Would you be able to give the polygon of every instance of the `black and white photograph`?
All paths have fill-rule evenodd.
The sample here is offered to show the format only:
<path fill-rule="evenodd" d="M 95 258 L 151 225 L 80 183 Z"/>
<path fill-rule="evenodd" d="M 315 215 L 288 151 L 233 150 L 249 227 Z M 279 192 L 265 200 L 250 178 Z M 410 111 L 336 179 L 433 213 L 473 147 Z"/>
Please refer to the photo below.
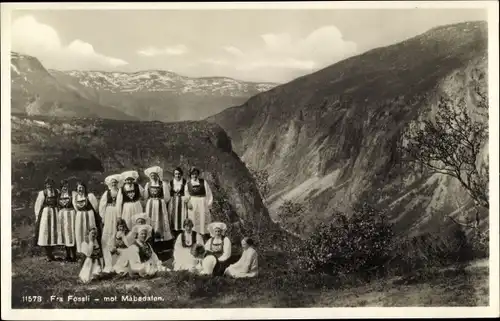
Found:
<path fill-rule="evenodd" d="M 419 308 L 419 316 L 499 316 L 498 279 L 498 2 L 352 2 L 186 3 L 2 4 L 2 319 L 77 319 L 95 317 L 138 319 L 215 319 L 281 317 L 343 317 L 384 315 L 413 316 L 412 308 Z"/>

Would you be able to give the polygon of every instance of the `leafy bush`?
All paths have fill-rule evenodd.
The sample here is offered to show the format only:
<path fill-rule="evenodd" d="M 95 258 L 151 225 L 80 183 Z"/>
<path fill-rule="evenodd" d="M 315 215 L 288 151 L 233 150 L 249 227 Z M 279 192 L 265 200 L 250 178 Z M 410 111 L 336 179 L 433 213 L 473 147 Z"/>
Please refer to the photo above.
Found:
<path fill-rule="evenodd" d="M 387 220 L 384 213 L 365 203 L 355 208 L 352 215 L 348 216 L 342 213 L 336 213 L 333 217 L 333 221 L 320 225 L 316 232 L 311 235 L 298 249 L 298 262 L 301 267 L 308 271 L 322 272 L 330 274 L 339 275 L 355 273 L 365 275 L 371 275 L 383 267 L 390 257 L 394 243 L 392 225 Z"/>
<path fill-rule="evenodd" d="M 297 234 L 301 234 L 304 228 L 303 215 L 305 212 L 305 207 L 303 204 L 294 202 L 287 199 L 278 209 L 278 219 L 281 225 L 287 230 Z"/>

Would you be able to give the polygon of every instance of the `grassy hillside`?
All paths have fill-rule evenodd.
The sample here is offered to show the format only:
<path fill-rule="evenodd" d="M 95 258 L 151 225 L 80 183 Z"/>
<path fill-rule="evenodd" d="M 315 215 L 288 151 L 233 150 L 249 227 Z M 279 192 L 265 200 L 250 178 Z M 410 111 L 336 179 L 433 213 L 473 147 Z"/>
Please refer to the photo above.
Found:
<path fill-rule="evenodd" d="M 147 280 L 117 279 L 99 280 L 86 285 L 77 283 L 78 265 L 53 262 L 48 263 L 39 258 L 24 258 L 13 262 L 13 308 L 149 308 L 271 308 L 326 307 L 442 307 L 488 306 L 489 298 L 488 264 L 474 264 L 469 267 L 453 267 L 449 269 L 432 271 L 424 275 L 399 277 L 388 277 L 369 282 L 362 279 L 351 277 L 341 278 L 318 274 L 313 275 L 293 270 L 288 262 L 293 261 L 280 253 L 269 251 L 261 251 L 259 261 L 261 273 L 257 279 L 238 280 L 219 277 L 212 278 L 200 277 L 178 272 L 168 272 Z M 156 302 L 130 302 L 122 301 L 122 296 L 154 296 L 160 300 Z M 39 295 L 43 297 L 43 302 L 22 303 L 22 295 Z M 67 302 L 68 295 L 84 297 L 89 294 L 92 302 Z M 50 295 L 63 298 L 64 302 L 50 301 Z M 104 297 L 116 297 L 116 302 L 106 302 Z"/>

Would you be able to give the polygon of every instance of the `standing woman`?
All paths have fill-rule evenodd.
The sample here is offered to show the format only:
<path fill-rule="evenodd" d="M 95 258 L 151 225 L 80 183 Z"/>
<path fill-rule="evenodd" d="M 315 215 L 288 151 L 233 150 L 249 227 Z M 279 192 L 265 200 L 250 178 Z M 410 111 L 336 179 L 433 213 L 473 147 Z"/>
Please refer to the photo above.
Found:
<path fill-rule="evenodd" d="M 121 216 L 118 210 L 116 202 L 120 184 L 121 178 L 120 174 L 115 174 L 109 176 L 105 178 L 105 183 L 108 188 L 103 194 L 100 200 L 99 209 L 99 213 L 101 216 L 104 226 L 103 225 L 102 242 L 103 248 L 105 249 L 112 243 L 115 236 L 116 232 L 117 221 Z"/>
<path fill-rule="evenodd" d="M 167 183 L 162 181 L 163 171 L 158 165 L 145 170 L 145 174 L 150 178 L 150 182 L 146 183 L 144 194 L 144 199 L 147 200 L 146 205 L 146 212 L 150 220 L 153 229 L 152 234 L 152 243 L 158 245 L 162 244 L 158 242 L 164 242 L 173 239 L 170 227 L 167 204 L 170 198 L 170 192 Z"/>
<path fill-rule="evenodd" d="M 118 210 L 121 215 L 121 218 L 125 220 L 127 226 L 131 227 L 134 225 L 132 221 L 133 215 L 138 214 L 143 212 L 143 207 L 141 201 L 143 197 L 144 193 L 144 189 L 137 182 L 139 175 L 136 171 L 128 171 L 121 174 L 121 177 L 125 184 L 121 187 L 117 197 L 117 204 Z"/>
<path fill-rule="evenodd" d="M 97 237 L 101 238 L 101 223 L 100 218 L 97 212 L 98 201 L 93 193 L 88 193 L 86 185 L 81 181 L 77 183 L 76 193 L 74 191 L 72 200 L 76 211 L 75 226 L 75 232 L 77 252 L 81 253 L 82 249 L 81 246 L 89 232 L 92 228 L 96 228 L 97 233 Z"/>
<path fill-rule="evenodd" d="M 174 169 L 174 178 L 169 183 L 170 190 L 170 194 L 171 198 L 169 204 L 169 210 L 171 226 L 176 236 L 182 232 L 183 226 L 182 226 L 184 221 L 187 217 L 187 205 L 185 201 L 185 187 L 187 182 L 183 175 L 182 168 L 178 167 Z"/>
<path fill-rule="evenodd" d="M 75 222 L 76 212 L 72 202 L 72 195 L 69 188 L 69 184 L 67 180 L 61 180 L 61 188 L 58 200 L 58 239 L 58 244 L 64 246 L 66 251 L 66 261 L 71 262 L 75 262 L 77 258 L 76 255 L 75 228 Z"/>
<path fill-rule="evenodd" d="M 208 225 L 211 221 L 209 209 L 211 208 L 213 200 L 212 192 L 207 182 L 203 179 L 199 178 L 200 170 L 196 168 L 192 168 L 189 173 L 191 178 L 187 183 L 185 190 L 187 206 L 187 213 L 189 218 L 194 222 L 194 226 L 193 230 L 204 236 L 204 240 L 208 238 Z"/>
<path fill-rule="evenodd" d="M 34 207 L 36 221 L 35 226 L 35 245 L 37 245 L 45 248 L 46 256 L 48 261 L 56 260 L 53 254 L 53 247 L 58 245 L 57 228 L 57 221 L 58 207 L 57 209 L 58 192 L 54 187 L 54 181 L 48 177 L 44 183 L 44 189 L 39 192 Z"/>

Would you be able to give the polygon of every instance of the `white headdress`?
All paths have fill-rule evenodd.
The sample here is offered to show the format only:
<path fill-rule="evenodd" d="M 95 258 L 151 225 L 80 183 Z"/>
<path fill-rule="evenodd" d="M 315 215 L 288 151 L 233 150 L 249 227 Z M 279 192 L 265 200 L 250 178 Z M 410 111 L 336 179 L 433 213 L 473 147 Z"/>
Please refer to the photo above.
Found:
<path fill-rule="evenodd" d="M 145 170 L 144 172 L 147 177 L 151 177 L 149 176 L 154 173 L 158 175 L 160 180 L 162 180 L 163 176 L 163 171 L 161 167 L 157 166 L 153 166 Z"/>
<path fill-rule="evenodd" d="M 121 173 L 120 177 L 121 175 L 122 180 L 126 180 L 128 178 L 133 178 L 134 182 L 135 181 L 139 178 L 139 175 L 137 171 L 127 171 L 122 173 Z"/>
<path fill-rule="evenodd" d="M 137 233 L 137 237 L 142 231 L 146 231 L 147 233 L 146 240 L 148 240 L 152 235 L 152 226 L 147 224 L 140 224 L 142 225 L 138 225 L 134 226 L 133 231 L 133 232 Z"/>
<path fill-rule="evenodd" d="M 139 213 L 132 216 L 132 224 L 134 225 L 138 224 L 136 223 L 138 219 L 142 219 L 145 220 L 146 224 L 150 224 L 150 219 L 147 213 Z"/>
<path fill-rule="evenodd" d="M 112 174 L 114 175 L 110 175 L 105 178 L 104 183 L 109 187 L 111 187 L 112 182 L 115 180 L 118 182 L 118 187 L 120 187 L 120 185 L 122 182 L 122 178 L 121 174 Z"/>
<path fill-rule="evenodd" d="M 214 223 L 210 223 L 207 228 L 209 232 L 212 237 L 215 235 L 215 229 L 221 229 L 222 231 L 222 235 L 225 235 L 226 229 L 227 231 L 227 226 L 225 223 L 221 222 L 212 222 Z"/>

